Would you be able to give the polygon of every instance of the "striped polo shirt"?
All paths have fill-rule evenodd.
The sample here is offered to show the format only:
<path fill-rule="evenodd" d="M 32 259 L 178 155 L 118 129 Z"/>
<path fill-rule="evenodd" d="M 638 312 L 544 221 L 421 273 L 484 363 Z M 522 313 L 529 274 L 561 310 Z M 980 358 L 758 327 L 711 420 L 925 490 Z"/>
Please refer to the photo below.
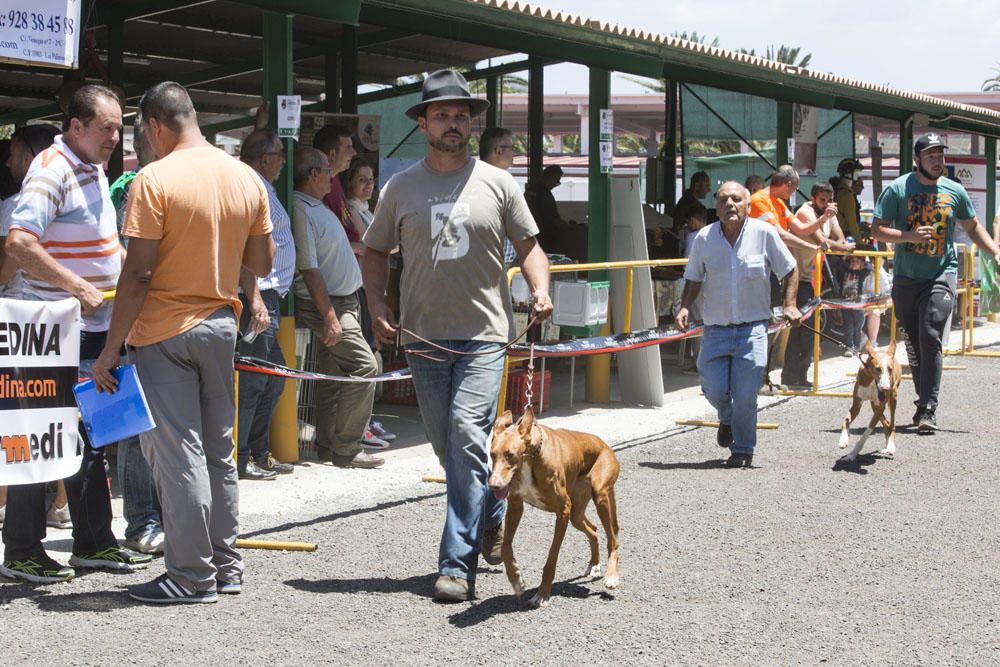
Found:
<path fill-rule="evenodd" d="M 59 135 L 51 146 L 37 155 L 32 162 L 25 178 L 17 205 L 11 216 L 9 228 L 33 234 L 54 260 L 67 269 L 80 276 L 102 291 L 115 290 L 121 268 L 120 246 L 117 231 L 115 210 L 110 198 L 108 182 L 100 165 L 87 163 L 76 156 Z M 24 296 L 29 299 L 51 301 L 72 297 L 69 293 L 25 273 Z M 113 301 L 109 300 L 94 313 L 82 316 L 82 328 L 86 331 L 107 331 L 110 321 Z"/>
<path fill-rule="evenodd" d="M 283 206 L 273 185 L 262 176 L 260 177 L 268 196 L 270 216 L 273 228 L 272 237 L 276 247 L 276 251 L 272 264 L 272 270 L 265 278 L 258 278 L 258 286 L 261 291 L 268 290 L 275 290 L 283 297 L 289 290 L 293 282 L 295 271 L 295 247 L 291 227 L 291 222 L 288 214 Z"/>

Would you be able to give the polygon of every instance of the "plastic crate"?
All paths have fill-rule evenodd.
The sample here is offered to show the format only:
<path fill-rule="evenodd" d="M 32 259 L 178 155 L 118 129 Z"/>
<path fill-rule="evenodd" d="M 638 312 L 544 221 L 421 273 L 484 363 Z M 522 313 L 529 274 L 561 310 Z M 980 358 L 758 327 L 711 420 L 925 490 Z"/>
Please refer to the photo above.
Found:
<path fill-rule="evenodd" d="M 400 405 L 417 406 L 418 404 L 415 388 L 411 379 L 393 381 L 384 383 L 383 390 L 383 400 L 389 404 Z M 404 361 L 390 363 L 388 370 L 394 370 L 408 367 Z"/>
<path fill-rule="evenodd" d="M 508 371 L 507 383 L 506 406 L 517 417 L 523 413 L 527 405 L 525 398 L 525 390 L 528 377 L 527 369 L 517 369 Z M 543 379 L 544 391 L 539 381 L 542 376 L 536 369 L 533 373 L 532 400 L 532 405 L 536 412 L 540 411 L 539 402 L 544 394 L 544 403 L 541 407 L 541 411 L 549 409 L 551 390 L 551 370 L 545 370 Z"/>

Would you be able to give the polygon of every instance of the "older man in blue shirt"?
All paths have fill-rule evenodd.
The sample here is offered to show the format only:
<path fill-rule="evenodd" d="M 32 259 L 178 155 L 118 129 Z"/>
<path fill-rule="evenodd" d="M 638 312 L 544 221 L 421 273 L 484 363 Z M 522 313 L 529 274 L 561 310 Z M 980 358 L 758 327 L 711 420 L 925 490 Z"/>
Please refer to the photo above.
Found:
<path fill-rule="evenodd" d="M 717 411 L 720 424 L 717 436 L 718 445 L 732 449 L 724 466 L 732 468 L 750 468 L 756 442 L 757 393 L 767 366 L 767 325 L 770 314 L 770 272 L 784 280 L 783 317 L 796 325 L 802 320 L 796 305 L 798 276 L 796 262 L 772 224 L 747 217 L 750 194 L 741 183 L 730 181 L 723 184 L 717 193 L 716 206 L 719 221 L 702 229 L 693 241 L 686 270 L 682 306 L 675 319 L 679 329 L 687 328 L 690 307 L 700 293 L 703 297 L 704 332 L 698 367 L 704 394 Z"/>
<path fill-rule="evenodd" d="M 273 228 L 272 235 L 276 250 L 270 274 L 263 278 L 257 278 L 245 267 L 241 270 L 240 283 L 243 308 L 240 325 L 243 336 L 237 347 L 240 354 L 260 358 L 281 365 L 286 363 L 277 339 L 280 317 L 279 305 L 290 289 L 295 271 L 295 251 L 290 219 L 272 184 L 279 176 L 286 161 L 285 148 L 274 131 L 260 129 L 252 132 L 245 138 L 239 158 L 254 169 L 260 177 L 268 194 L 270 215 Z M 239 478 L 245 480 L 274 480 L 277 474 L 293 473 L 293 466 L 275 460 L 269 450 L 269 431 L 272 418 L 285 384 L 283 379 L 262 374 L 242 373 L 239 379 L 237 465 Z"/>

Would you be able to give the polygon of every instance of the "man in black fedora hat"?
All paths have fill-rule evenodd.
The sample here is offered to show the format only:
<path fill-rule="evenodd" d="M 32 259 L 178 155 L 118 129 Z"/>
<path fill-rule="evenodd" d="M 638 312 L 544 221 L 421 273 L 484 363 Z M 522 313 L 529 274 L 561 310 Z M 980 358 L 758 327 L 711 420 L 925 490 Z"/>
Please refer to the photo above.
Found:
<path fill-rule="evenodd" d="M 383 189 L 373 221 L 363 240 L 368 248 L 362 274 L 375 332 L 384 342 L 392 342 L 401 331 L 424 425 L 447 479 L 447 513 L 439 551 L 439 573 L 433 596 L 438 601 L 463 601 L 473 598 L 479 552 L 492 564 L 499 564 L 505 504 L 490 493 L 487 484 L 490 468 L 487 443 L 494 419 L 504 363 L 503 347 L 513 335 L 510 301 L 505 298 L 502 240 L 512 241 L 532 293 L 534 315 L 541 320 L 550 314 L 548 259 L 534 238 L 538 230 L 519 188 L 509 173 L 468 155 L 472 119 L 486 109 L 489 102 L 472 96 L 464 78 L 457 72 L 441 69 L 424 80 L 422 100 L 406 111 L 427 138 L 427 158 L 393 177 Z M 389 252 L 399 245 L 403 254 L 399 324 L 385 301 Z M 452 351 L 426 353 L 430 346 L 418 342 L 413 334 L 432 341 Z"/>
<path fill-rule="evenodd" d="M 937 133 L 919 136 L 914 145 L 914 172 L 902 175 L 885 189 L 876 203 L 872 233 L 874 239 L 894 244 L 894 279 L 892 294 L 895 313 L 908 338 L 907 349 L 913 381 L 918 395 L 917 408 L 913 421 L 920 433 L 933 433 L 937 428 L 936 413 L 942 368 L 942 338 L 954 305 L 958 262 L 953 237 L 955 225 L 959 224 L 978 247 L 1000 262 L 1000 250 L 977 219 L 972 201 L 962 185 L 945 177 L 945 144 Z"/>

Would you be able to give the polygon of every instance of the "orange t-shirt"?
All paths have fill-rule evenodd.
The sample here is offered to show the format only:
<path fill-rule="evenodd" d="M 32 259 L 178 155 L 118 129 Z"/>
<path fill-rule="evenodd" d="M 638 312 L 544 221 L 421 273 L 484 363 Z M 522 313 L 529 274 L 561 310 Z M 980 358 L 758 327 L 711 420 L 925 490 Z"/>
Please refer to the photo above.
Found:
<path fill-rule="evenodd" d="M 124 235 L 135 238 L 159 240 L 157 260 L 146 299 L 128 337 L 129 345 L 140 346 L 154 344 L 189 330 L 221 307 L 231 305 L 238 318 L 241 308 L 236 290 L 247 236 L 269 234 L 272 229 L 269 217 L 268 198 L 260 178 L 251 168 L 217 148 L 206 146 L 175 151 L 143 168 L 132 182 L 124 225 Z"/>
<path fill-rule="evenodd" d="M 783 230 L 788 230 L 793 214 L 785 202 L 778 197 L 771 196 L 767 187 L 754 193 L 750 199 L 749 217 L 755 218 L 769 223 L 779 225 Z"/>

